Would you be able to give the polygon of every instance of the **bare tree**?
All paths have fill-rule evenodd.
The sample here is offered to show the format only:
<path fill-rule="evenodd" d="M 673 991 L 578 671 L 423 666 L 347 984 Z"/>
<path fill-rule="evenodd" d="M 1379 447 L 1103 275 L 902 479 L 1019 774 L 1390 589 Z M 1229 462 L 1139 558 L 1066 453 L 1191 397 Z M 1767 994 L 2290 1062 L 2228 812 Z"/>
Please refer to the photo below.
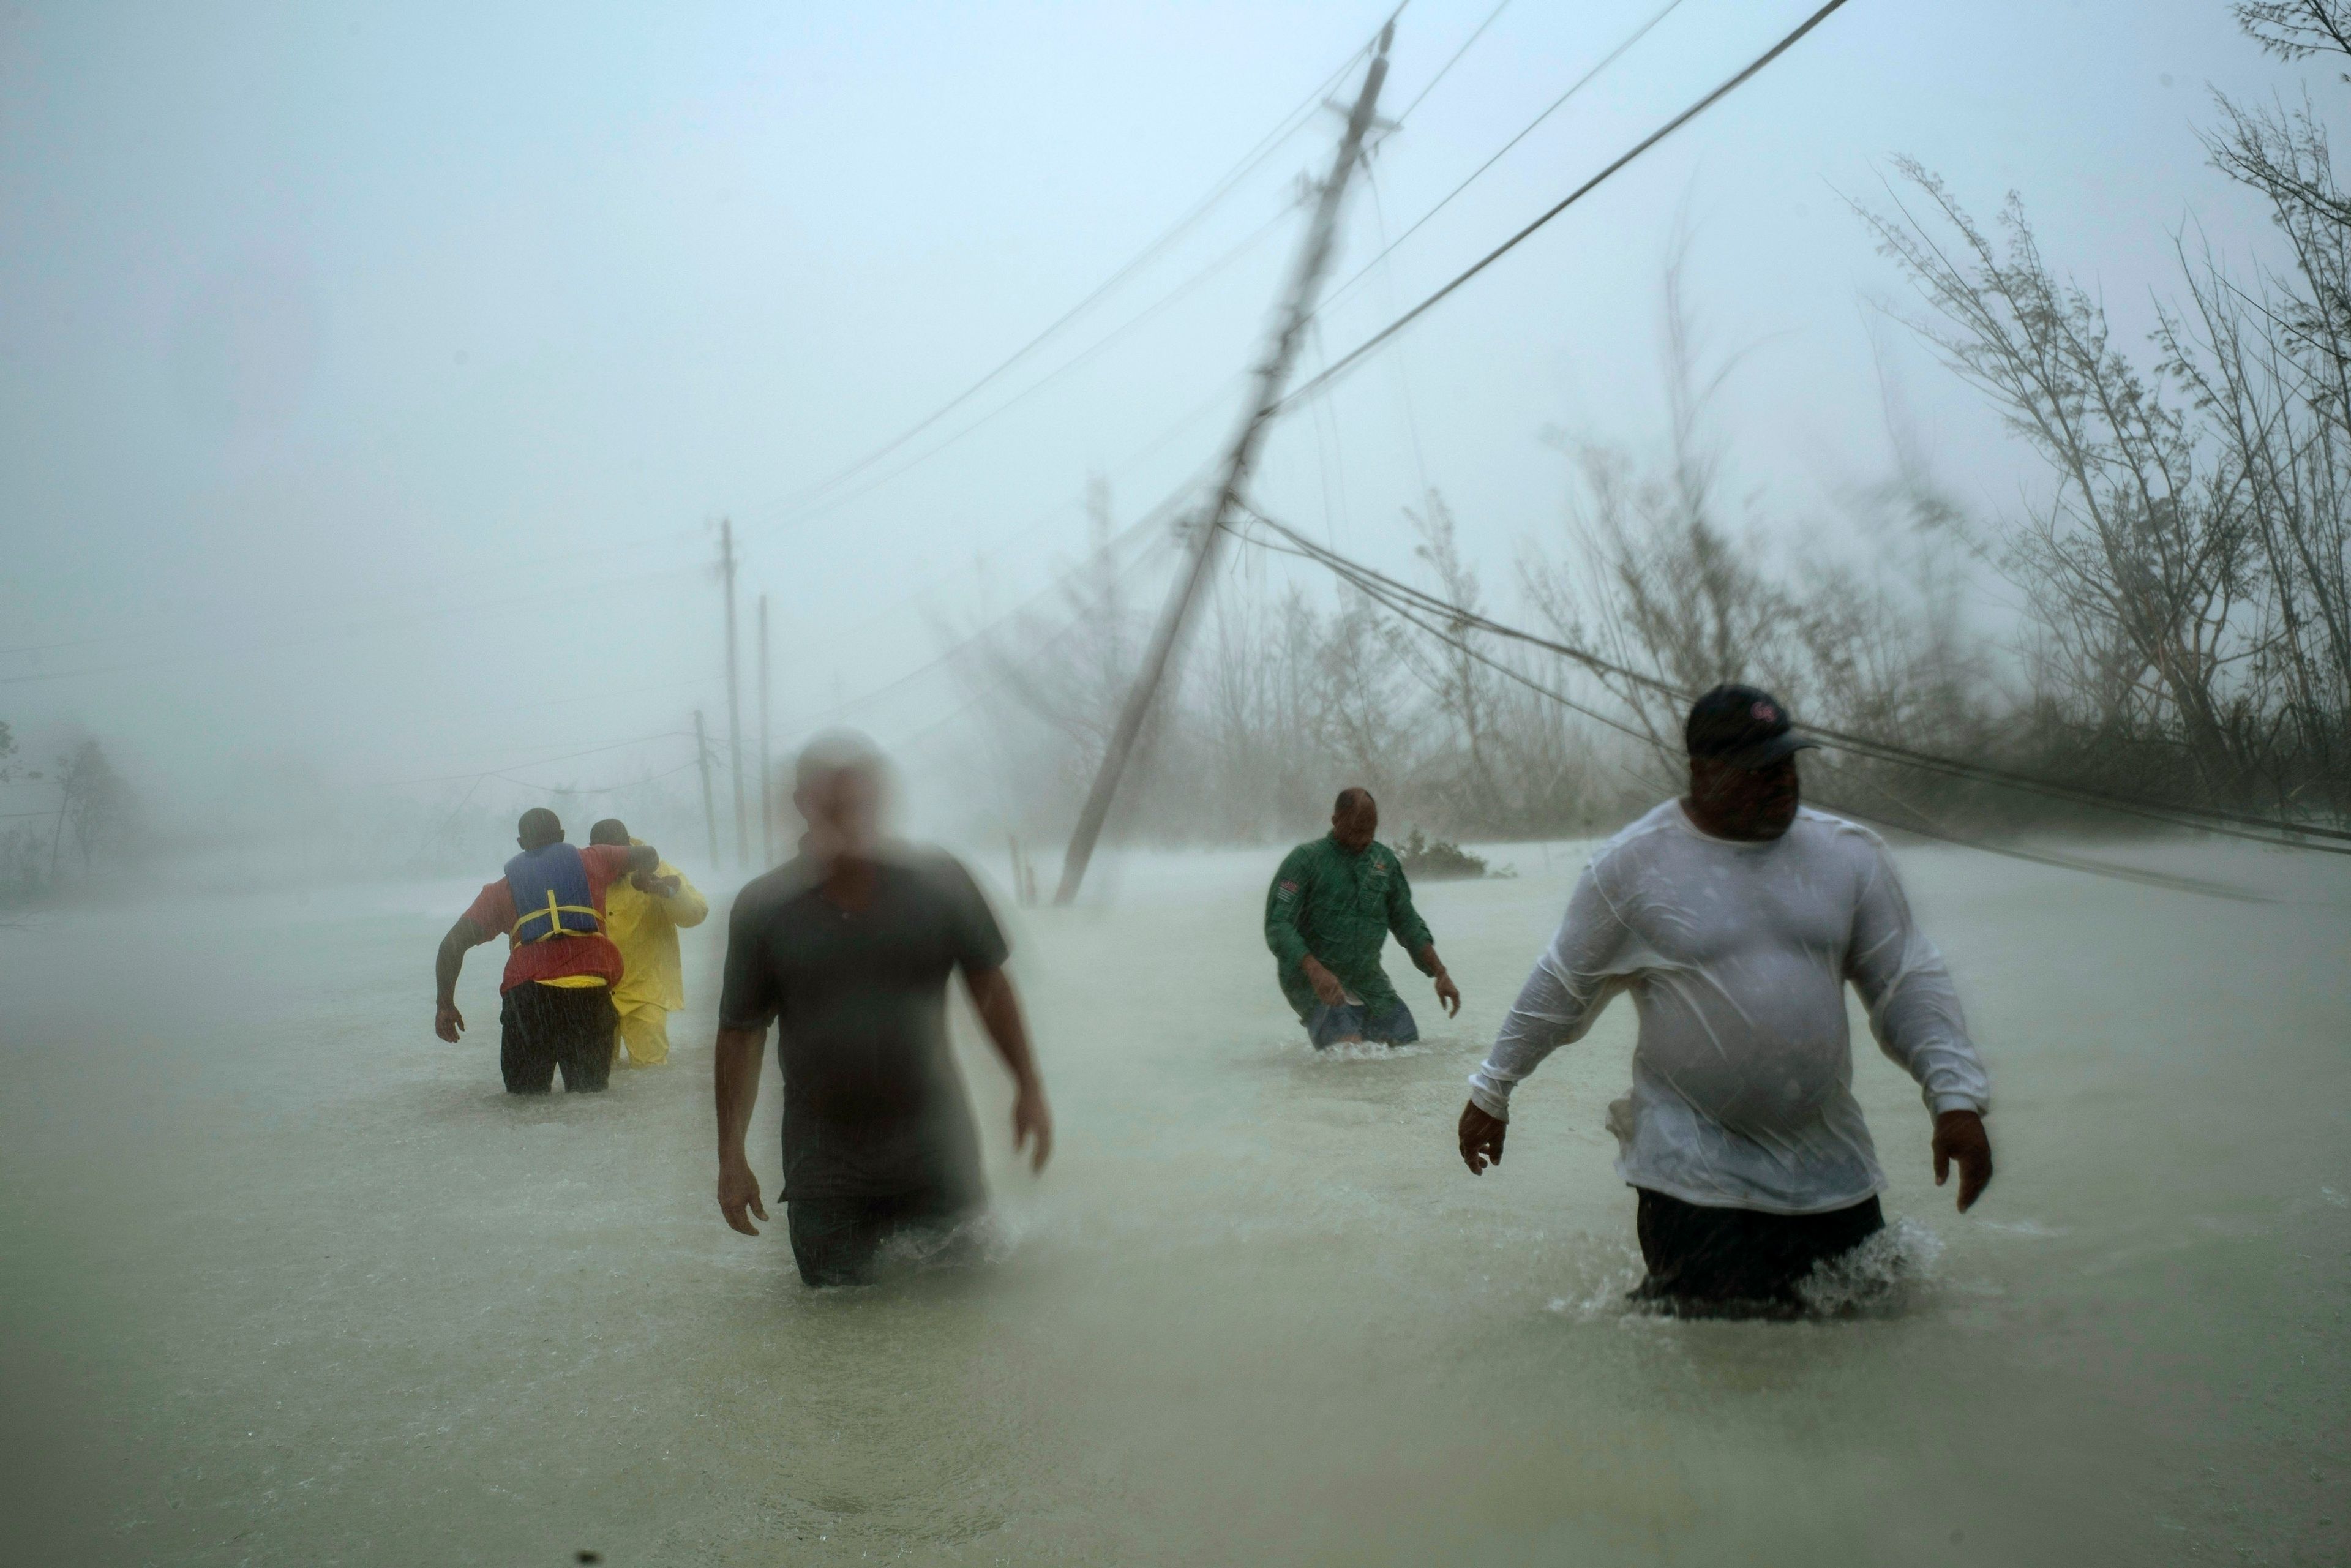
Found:
<path fill-rule="evenodd" d="M 1911 323 L 1957 373 L 1989 396 L 2008 424 L 2043 456 L 2055 484 L 2011 531 L 2001 565 L 2035 611 L 2055 684 L 2074 719 L 2104 728 L 2118 745 L 2149 737 L 2178 742 L 2206 799 L 2235 797 L 2245 760 L 2227 716 L 2230 681 L 2253 652 L 2240 618 L 2254 563 L 2246 517 L 2231 501 L 2231 483 L 2178 404 L 2180 380 L 2169 360 L 2144 371 L 2115 346 L 2104 304 L 2047 267 L 2018 198 L 2004 206 L 2005 255 L 1937 177 L 1907 159 L 1899 166 L 1928 211 L 1923 218 L 1897 197 L 1891 213 L 1860 209 L 1884 251 L 1907 271 L 1939 319 Z"/>
<path fill-rule="evenodd" d="M 2351 8 L 2334 0 L 2243 0 L 2231 7 L 2241 26 L 2268 52 L 2290 62 L 2325 53 L 2351 54 Z"/>
<path fill-rule="evenodd" d="M 1497 676 L 1463 646 L 1422 640 L 1398 643 L 1405 666 L 1435 697 L 1438 711 L 1454 726 L 1461 743 L 1459 776 L 1454 782 L 1468 808 L 1467 817 L 1482 828 L 1496 823 L 1503 814 L 1493 755 Z M 1418 510 L 1407 509 L 1405 515 L 1421 538 L 1415 555 L 1429 567 L 1444 601 L 1470 612 L 1482 611 L 1480 581 L 1459 552 L 1455 519 L 1439 494 L 1432 489 Z M 1464 624 L 1458 622 L 1446 628 L 1458 637 Z"/>

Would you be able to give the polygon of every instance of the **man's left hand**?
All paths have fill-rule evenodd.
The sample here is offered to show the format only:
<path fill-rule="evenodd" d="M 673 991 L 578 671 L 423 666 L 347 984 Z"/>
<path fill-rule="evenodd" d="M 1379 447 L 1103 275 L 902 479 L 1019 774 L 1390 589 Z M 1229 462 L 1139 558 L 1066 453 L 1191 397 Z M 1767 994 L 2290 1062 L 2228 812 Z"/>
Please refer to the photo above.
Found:
<path fill-rule="evenodd" d="M 1460 993 L 1447 970 L 1439 969 L 1434 977 L 1435 993 L 1440 1003 L 1444 1005 L 1449 1017 L 1458 1016 L 1461 1004 Z"/>
<path fill-rule="evenodd" d="M 1053 1141 L 1052 1121 L 1041 1087 L 1032 1081 L 1017 1088 L 1012 1114 L 1016 1155 L 1034 1140 L 1030 1161 L 1032 1172 L 1041 1172 L 1050 1158 Z"/>
<path fill-rule="evenodd" d="M 1994 1173 L 1989 1137 L 1978 1112 L 1951 1109 L 1938 1115 L 1931 1145 L 1937 1186 L 1945 1186 L 1952 1164 L 1959 1166 L 1960 1181 L 1956 1205 L 1960 1212 L 1969 1210 L 1988 1186 Z"/>
<path fill-rule="evenodd" d="M 445 1042 L 457 1043 L 465 1026 L 465 1021 L 454 1002 L 438 1002 L 436 1006 L 434 1026 L 436 1035 Z"/>

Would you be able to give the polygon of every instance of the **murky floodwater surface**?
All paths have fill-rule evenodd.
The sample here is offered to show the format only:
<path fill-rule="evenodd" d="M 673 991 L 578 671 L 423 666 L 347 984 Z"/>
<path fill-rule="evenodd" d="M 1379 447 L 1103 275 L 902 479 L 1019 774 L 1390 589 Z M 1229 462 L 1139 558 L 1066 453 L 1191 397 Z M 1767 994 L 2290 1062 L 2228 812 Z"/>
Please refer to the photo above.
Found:
<path fill-rule="evenodd" d="M 673 1020 L 676 1063 L 593 1098 L 510 1101 L 496 1073 L 496 956 L 477 951 L 459 996 L 473 1032 L 456 1048 L 430 1036 L 430 954 L 468 888 L 367 888 L 115 907 L 0 933 L 0 1489 L 11 1563 L 308 1564 L 830 1562 L 1827 1563 L 2334 1563 L 2351 1551 L 2346 1286 L 2351 1286 L 2351 883 L 2335 862 L 2203 847 L 2128 852 L 2146 862 L 2269 889 L 2280 902 L 2244 905 L 1935 849 L 1901 856 L 1924 922 L 1949 956 L 1994 1075 L 1998 1180 L 1974 1217 L 1957 1218 L 1927 1168 L 1928 1120 L 1908 1081 L 1863 1042 L 1855 1077 L 1888 1171 L 1904 1281 L 1843 1322 L 1675 1324 L 1622 1310 L 1638 1260 L 1603 1115 L 1627 1079 L 1628 1004 L 1520 1091 L 1506 1165 L 1472 1179 L 1451 1150 L 1463 1082 L 1558 915 L 1581 850 L 1510 846 L 1517 880 L 1426 887 L 1420 900 L 1469 1004 L 1448 1024 L 1411 977 L 1425 1047 L 1353 1060 L 1315 1059 L 1283 1010 L 1256 926 L 1270 853 L 1127 862 L 1095 908 L 1007 913 L 1061 1134 L 1041 1182 L 1008 1166 L 999 1075 L 967 1048 L 1000 1197 L 987 1265 L 821 1295 L 799 1288 L 778 1225 L 755 1242 L 726 1230 L 713 1206 L 708 1064 L 720 921 L 686 937 L 693 1009 Z M 772 1188 L 777 1113 L 772 1067 L 752 1149 Z"/>

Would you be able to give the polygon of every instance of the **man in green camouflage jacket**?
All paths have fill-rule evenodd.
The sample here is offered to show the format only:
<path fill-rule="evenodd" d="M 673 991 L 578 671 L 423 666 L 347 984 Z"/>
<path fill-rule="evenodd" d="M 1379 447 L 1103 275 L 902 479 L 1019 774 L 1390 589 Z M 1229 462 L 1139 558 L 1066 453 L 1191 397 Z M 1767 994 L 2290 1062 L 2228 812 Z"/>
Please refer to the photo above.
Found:
<path fill-rule="evenodd" d="M 1317 1048 L 1367 1040 L 1394 1046 L 1417 1040 L 1416 1021 L 1390 984 L 1379 959 L 1385 939 L 1392 932 L 1420 970 L 1434 980 L 1436 995 L 1450 1014 L 1458 1014 L 1461 998 L 1435 948 L 1432 935 L 1413 906 L 1408 882 L 1395 852 L 1374 841 L 1378 809 L 1368 790 L 1352 787 L 1338 795 L 1328 836 L 1299 845 L 1284 859 L 1268 892 L 1265 916 L 1265 940 L 1277 958 L 1279 982 Z"/>

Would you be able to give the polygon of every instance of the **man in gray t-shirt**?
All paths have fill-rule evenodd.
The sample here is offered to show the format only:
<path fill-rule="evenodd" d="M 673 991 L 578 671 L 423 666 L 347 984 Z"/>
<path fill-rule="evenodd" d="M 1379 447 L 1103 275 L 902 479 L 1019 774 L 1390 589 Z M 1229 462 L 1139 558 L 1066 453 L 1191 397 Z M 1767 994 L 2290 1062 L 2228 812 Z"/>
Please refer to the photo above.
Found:
<path fill-rule="evenodd" d="M 837 736 L 814 741 L 799 758 L 795 800 L 810 826 L 801 857 L 745 886 L 730 915 L 716 1058 L 720 1205 L 731 1227 L 756 1235 L 749 1217 L 767 1218 L 744 1146 L 768 1022 L 777 1021 L 785 1097 L 782 1139 L 788 1228 L 802 1278 L 813 1287 L 867 1279 L 876 1249 L 894 1233 L 949 1231 L 985 1203 L 976 1129 L 945 1028 L 946 979 L 958 968 L 996 1049 L 1015 1078 L 1015 1147 L 1034 1142 L 1033 1166 L 1041 1170 L 1050 1148 L 1051 1124 L 1014 990 L 1002 970 L 1008 946 L 984 897 L 960 863 L 944 853 L 883 845 L 876 832 L 883 790 L 882 759 L 862 737 Z"/>

